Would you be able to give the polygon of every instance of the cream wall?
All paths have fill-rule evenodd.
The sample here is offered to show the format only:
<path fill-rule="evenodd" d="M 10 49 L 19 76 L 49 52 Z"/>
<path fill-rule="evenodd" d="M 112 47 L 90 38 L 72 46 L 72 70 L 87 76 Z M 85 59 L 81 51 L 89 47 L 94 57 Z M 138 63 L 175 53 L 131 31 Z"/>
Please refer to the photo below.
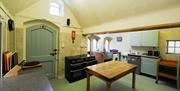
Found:
<path fill-rule="evenodd" d="M 77 21 L 73 14 L 68 8 L 65 4 L 64 7 L 64 17 L 59 16 L 59 17 L 52 15 L 49 14 L 49 5 L 50 1 L 49 3 L 50 0 L 40 0 L 40 1 L 25 9 L 15 15 L 16 17 L 15 16 L 16 20 L 16 25 L 17 27 L 22 26 L 23 26 L 23 23 L 20 21 L 25 21 L 29 19 L 45 19 L 54 23 L 58 25 L 59 26 L 65 26 L 66 24 L 66 20 L 67 18 L 71 18 L 71 23 L 72 21 L 71 26 L 72 26 L 80 28 L 81 27 Z"/>
<path fill-rule="evenodd" d="M 152 11 L 148 13 L 145 13 L 134 16 L 129 17 L 114 21 L 98 25 L 90 27 L 83 29 L 83 33 L 89 33 L 98 32 L 107 31 L 123 29 L 135 27 L 151 25 L 158 24 L 171 23 L 176 22 L 180 22 L 180 6 L 178 5 L 175 6 L 166 8 L 156 11 Z"/>
<path fill-rule="evenodd" d="M 164 29 L 160 31 L 159 38 L 159 47 L 162 58 L 165 59 L 177 60 L 179 55 L 175 54 L 167 54 L 166 51 L 167 51 L 166 47 L 167 49 L 166 45 L 167 45 L 166 41 L 169 40 L 180 40 L 180 28 L 170 28 L 168 29 Z"/>
<path fill-rule="evenodd" d="M 33 20 L 39 20 L 46 21 L 50 22 L 54 24 L 60 29 L 56 30 L 58 31 L 57 39 L 58 45 L 57 43 L 57 48 L 59 51 L 57 58 L 57 70 L 58 78 L 62 78 L 64 75 L 64 57 L 66 56 L 83 54 L 85 52 L 86 48 L 82 48 L 81 46 L 82 38 L 82 31 L 81 27 L 74 16 L 65 4 L 64 13 L 64 17 L 58 16 L 54 16 L 49 14 L 49 0 L 40 0 L 40 1 L 27 8 L 20 12 L 15 15 L 16 33 L 16 51 L 18 51 L 19 55 L 19 62 L 25 59 L 26 59 L 26 29 L 27 27 L 25 22 Z M 71 31 L 76 31 L 76 38 L 75 43 L 72 43 L 71 40 Z M 71 28 L 69 27 L 65 27 L 66 25 L 66 19 L 69 18 L 71 19 Z"/>
<path fill-rule="evenodd" d="M 4 53 L 6 51 L 14 51 L 15 49 L 14 45 L 15 47 L 15 35 L 14 37 L 15 33 L 16 32 L 12 31 L 10 32 L 8 29 L 8 20 L 9 18 L 14 19 L 14 18 L 4 6 L 1 1 L 0 3 L 0 8 L 1 6 L 0 11 L 0 21 L 1 21 L 3 25 L 3 29 L 2 33 L 3 37 L 3 49 Z"/>
<path fill-rule="evenodd" d="M 11 14 L 10 13 L 7 9 L 0 0 L 0 6 L 13 20 L 14 18 L 15 17 Z M 0 13 L 2 17 L 5 17 L 3 18 L 8 19 L 8 17 L 5 13 L 1 11 L 1 13 Z"/>

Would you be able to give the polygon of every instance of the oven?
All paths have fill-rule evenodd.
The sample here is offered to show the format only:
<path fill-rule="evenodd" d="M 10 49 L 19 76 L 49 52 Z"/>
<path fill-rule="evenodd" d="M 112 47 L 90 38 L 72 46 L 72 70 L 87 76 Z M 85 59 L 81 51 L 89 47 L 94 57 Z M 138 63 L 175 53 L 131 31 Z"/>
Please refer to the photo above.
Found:
<path fill-rule="evenodd" d="M 136 73 L 139 74 L 140 74 L 141 70 L 141 56 L 135 55 L 131 55 L 129 53 L 127 59 L 128 63 L 137 65 Z"/>

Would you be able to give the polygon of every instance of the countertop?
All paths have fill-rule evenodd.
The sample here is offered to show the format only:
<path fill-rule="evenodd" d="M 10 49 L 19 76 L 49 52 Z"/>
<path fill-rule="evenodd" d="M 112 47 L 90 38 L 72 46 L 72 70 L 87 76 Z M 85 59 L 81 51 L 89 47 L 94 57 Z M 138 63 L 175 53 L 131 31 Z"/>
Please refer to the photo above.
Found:
<path fill-rule="evenodd" d="M 159 59 L 161 57 L 153 56 L 146 55 L 136 54 L 127 54 L 130 55 L 142 57 L 145 57 L 150 58 Z"/>
<path fill-rule="evenodd" d="M 71 59 L 81 59 L 91 57 L 96 57 L 92 55 L 88 56 L 87 54 L 81 54 L 83 55 L 78 55 L 70 56 L 66 56 L 66 58 Z"/>
<path fill-rule="evenodd" d="M 7 78 L 1 78 L 0 81 L 0 91 L 53 91 L 53 90 L 49 82 L 47 77 L 44 74 L 43 75 L 41 70 L 43 69 L 36 68 L 32 68 L 34 69 L 30 69 L 22 70 L 20 71 L 20 75 L 16 76 L 17 77 Z"/>
<path fill-rule="evenodd" d="M 65 58 L 72 59 L 77 59 L 81 58 L 81 59 L 90 57 L 94 57 L 95 59 L 95 56 L 93 55 L 88 56 L 85 54 L 83 55 L 78 55 L 72 56 L 68 56 Z M 112 61 L 112 56 L 106 55 L 104 56 L 104 60 L 110 60 L 111 59 Z"/>

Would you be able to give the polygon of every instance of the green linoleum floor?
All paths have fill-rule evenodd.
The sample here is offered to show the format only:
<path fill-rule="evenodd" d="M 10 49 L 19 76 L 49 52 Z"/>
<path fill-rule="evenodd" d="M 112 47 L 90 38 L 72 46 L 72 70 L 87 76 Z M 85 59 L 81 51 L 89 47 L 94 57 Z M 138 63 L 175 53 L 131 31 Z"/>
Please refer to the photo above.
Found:
<path fill-rule="evenodd" d="M 112 83 L 112 91 L 178 91 L 177 90 L 175 85 L 177 84 L 170 83 L 163 81 L 159 81 L 159 84 L 157 84 L 155 83 L 155 79 L 148 77 L 140 75 L 137 75 L 136 78 L 136 89 L 134 90 L 131 87 L 132 79 L 132 75 L 130 74 Z M 55 79 L 51 79 L 53 80 L 50 80 L 52 86 L 54 90 L 55 91 L 86 91 L 86 79 L 85 79 L 71 83 L 67 83 L 69 82 L 65 79 L 59 79 L 61 80 Z M 105 82 L 100 79 L 93 76 L 91 76 L 91 91 L 105 91 L 105 86 L 106 86 Z"/>

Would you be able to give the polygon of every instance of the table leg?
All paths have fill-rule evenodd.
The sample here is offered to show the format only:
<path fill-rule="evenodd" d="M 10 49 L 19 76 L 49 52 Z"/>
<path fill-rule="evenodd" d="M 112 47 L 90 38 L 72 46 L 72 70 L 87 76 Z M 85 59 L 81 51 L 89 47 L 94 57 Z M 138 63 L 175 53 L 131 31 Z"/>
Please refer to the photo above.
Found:
<path fill-rule="evenodd" d="M 136 70 L 134 70 L 132 74 L 132 88 L 135 89 L 135 85 L 136 75 Z"/>
<path fill-rule="evenodd" d="M 157 73 L 156 78 L 156 79 L 155 83 L 158 84 L 159 77 Z"/>
<path fill-rule="evenodd" d="M 87 76 L 87 91 L 90 91 L 90 75 L 86 70 Z"/>
<path fill-rule="evenodd" d="M 111 83 L 110 82 L 106 82 L 106 91 L 111 91 Z"/>

